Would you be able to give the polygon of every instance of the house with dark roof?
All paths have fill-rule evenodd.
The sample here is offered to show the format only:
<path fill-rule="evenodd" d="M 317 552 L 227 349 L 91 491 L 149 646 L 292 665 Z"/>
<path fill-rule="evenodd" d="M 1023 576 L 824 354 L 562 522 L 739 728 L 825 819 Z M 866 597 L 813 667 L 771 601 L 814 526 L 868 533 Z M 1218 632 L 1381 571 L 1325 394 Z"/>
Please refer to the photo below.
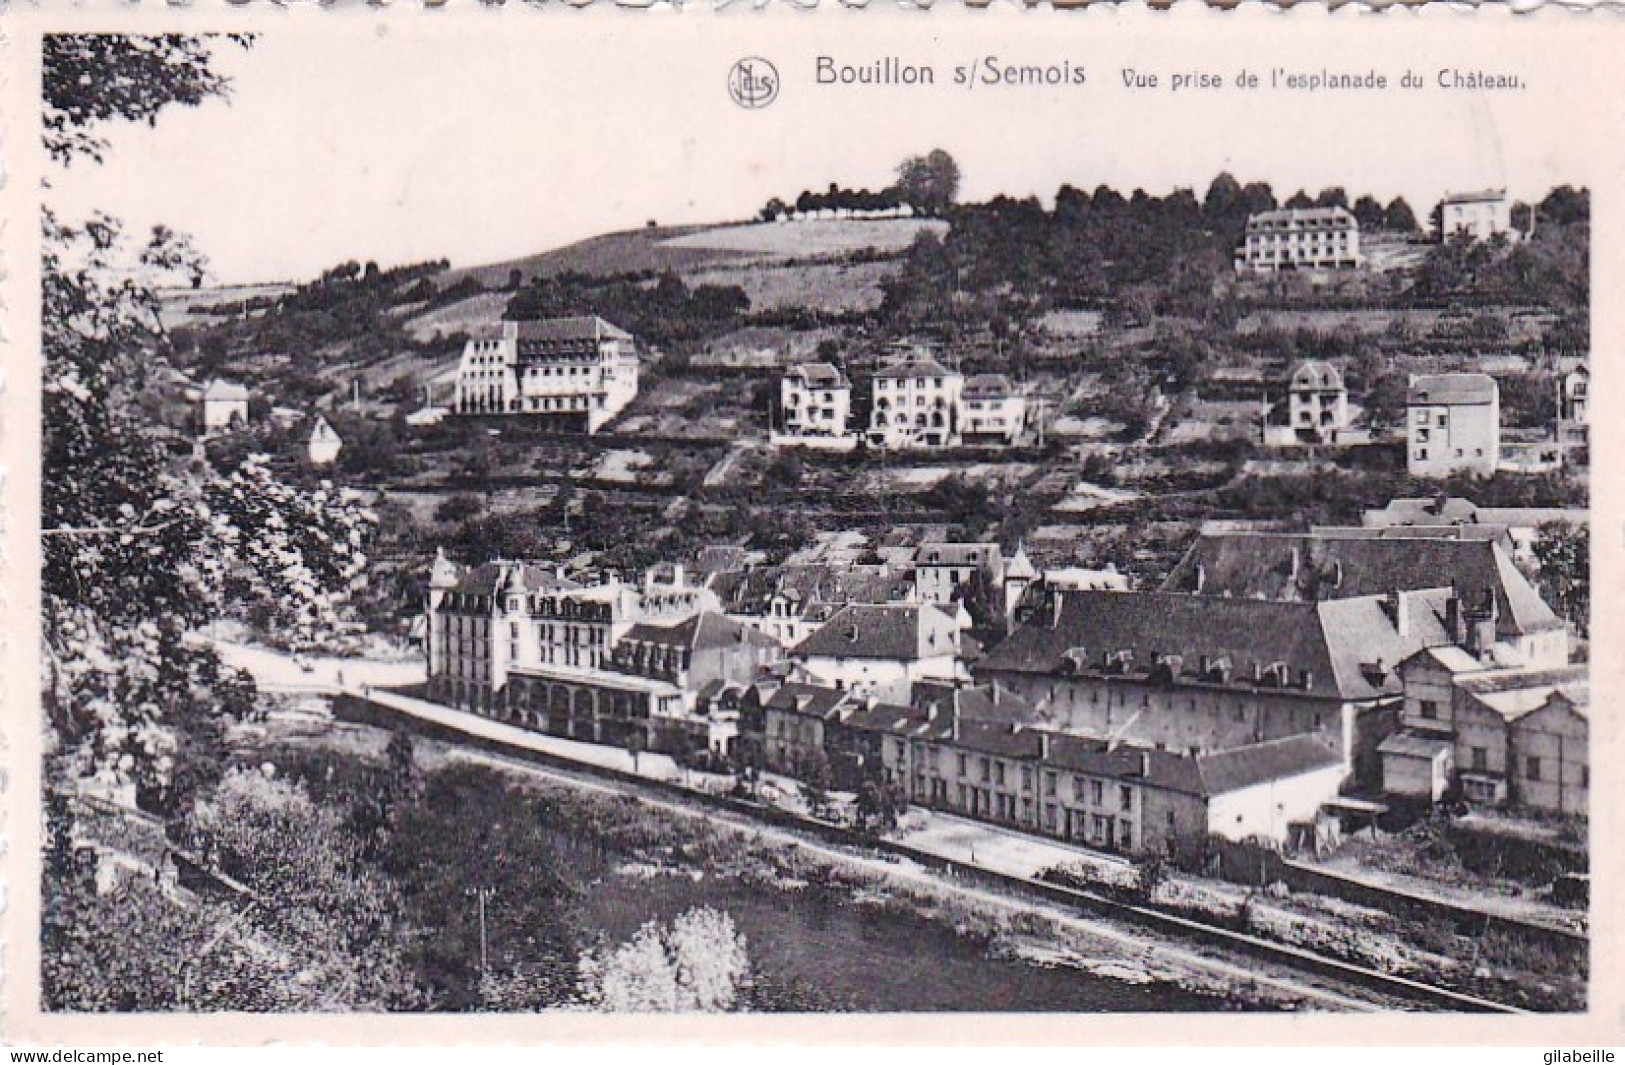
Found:
<path fill-rule="evenodd" d="M 1408 472 L 1417 477 L 1441 477 L 1463 472 L 1491 476 L 1501 463 L 1499 389 L 1494 377 L 1481 373 L 1413 374 L 1408 388 L 1406 422 Z"/>
<path fill-rule="evenodd" d="M 1263 444 L 1270 446 L 1344 443 L 1355 442 L 1346 436 L 1352 421 L 1347 389 L 1341 371 L 1329 361 L 1310 359 L 1298 364 L 1286 381 L 1284 400 L 1273 404 L 1266 403 L 1263 420 Z M 1368 434 L 1362 434 L 1360 440 L 1368 439 Z"/>
<path fill-rule="evenodd" d="M 639 368 L 634 337 L 595 315 L 542 320 L 507 321 L 476 333 L 466 344 L 457 369 L 453 412 L 463 415 L 526 415 L 534 422 L 565 431 L 595 433 L 637 396 Z"/>
<path fill-rule="evenodd" d="M 757 568 L 735 575 L 726 575 L 710 582 L 728 616 L 773 637 L 782 645 L 790 648 L 806 639 L 841 608 L 852 603 L 879 604 L 910 602 L 916 598 L 912 574 L 904 569 L 887 565 L 853 565 L 833 563 L 810 563 Z"/>
<path fill-rule="evenodd" d="M 1582 507 L 1481 507 L 1469 498 L 1441 496 L 1426 498 L 1395 498 L 1382 509 L 1367 509 L 1362 516 L 1362 527 L 1396 534 L 1400 531 L 1448 528 L 1463 531 L 1460 535 L 1494 538 L 1505 535 L 1508 549 L 1516 561 L 1527 564 L 1534 560 L 1533 549 L 1542 525 L 1554 525 L 1578 528 L 1589 524 L 1589 509 Z"/>
<path fill-rule="evenodd" d="M 1378 768 L 1360 757 L 1358 722 L 1364 712 L 1396 701 L 1401 689 L 1393 668 L 1417 649 L 1447 643 L 1447 588 L 1318 601 L 1257 599 L 1162 592 L 1050 591 L 1023 610 L 1011 635 L 983 655 L 974 670 L 977 681 L 997 683 L 1033 703 L 1047 727 L 1108 742 L 1137 744 L 1180 752 L 1201 753 L 1308 734 L 1340 754 L 1349 770 L 1374 776 Z"/>
<path fill-rule="evenodd" d="M 964 443 L 1005 446 L 1016 443 L 1026 425 L 1028 402 L 1004 374 L 976 374 L 966 380 L 961 393 L 961 434 Z"/>
<path fill-rule="evenodd" d="M 1248 598 L 1291 602 L 1324 601 L 1448 588 L 1458 602 L 1450 612 L 1451 639 L 1476 655 L 1492 657 L 1508 665 L 1561 666 L 1569 659 L 1568 629 L 1497 540 L 1452 534 L 1397 537 L 1370 536 L 1361 530 L 1320 529 L 1307 533 L 1202 534 L 1163 583 L 1162 590 L 1210 598 Z"/>
<path fill-rule="evenodd" d="M 907 358 L 880 368 L 871 379 L 872 403 L 868 439 L 871 446 L 887 448 L 941 447 L 959 444 L 961 437 L 961 396 L 965 383 L 964 375 L 948 368 L 928 354 L 915 353 Z"/>
<path fill-rule="evenodd" d="M 778 423 L 771 435 L 771 443 L 780 446 L 798 446 L 837 450 L 850 450 L 856 447 L 857 438 L 850 428 L 851 404 L 851 384 L 839 369 L 827 363 L 818 362 L 796 365 L 786 370 L 780 381 L 780 402 Z"/>
<path fill-rule="evenodd" d="M 851 604 L 838 610 L 812 634 L 791 649 L 790 656 L 799 674 L 809 681 L 843 690 L 856 689 L 885 701 L 907 702 L 915 682 L 934 681 L 953 683 L 969 678 L 961 658 L 965 649 L 960 622 L 931 604 Z"/>

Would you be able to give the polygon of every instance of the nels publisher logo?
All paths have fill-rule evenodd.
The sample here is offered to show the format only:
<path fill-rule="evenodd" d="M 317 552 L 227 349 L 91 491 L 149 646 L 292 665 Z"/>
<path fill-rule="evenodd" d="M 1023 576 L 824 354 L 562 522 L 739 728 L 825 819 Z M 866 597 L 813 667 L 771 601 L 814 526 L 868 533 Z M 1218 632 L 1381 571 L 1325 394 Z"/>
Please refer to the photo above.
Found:
<path fill-rule="evenodd" d="M 780 80 L 778 72 L 772 63 L 759 57 L 747 57 L 736 62 L 730 70 L 727 83 L 729 95 L 738 106 L 748 109 L 760 109 L 769 105 L 776 99 L 779 92 Z"/>

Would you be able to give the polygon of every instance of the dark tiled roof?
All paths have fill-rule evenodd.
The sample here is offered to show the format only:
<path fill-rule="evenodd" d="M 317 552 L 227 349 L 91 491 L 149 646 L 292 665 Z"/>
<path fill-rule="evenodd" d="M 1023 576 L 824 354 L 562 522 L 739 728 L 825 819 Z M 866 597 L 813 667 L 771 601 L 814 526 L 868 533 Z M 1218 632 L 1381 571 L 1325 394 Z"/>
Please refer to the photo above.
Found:
<path fill-rule="evenodd" d="M 1059 591 L 1060 611 L 1040 609 L 979 661 L 977 674 L 1006 672 L 1047 674 L 1112 673 L 1125 667 L 1108 667 L 1107 657 L 1129 651 L 1125 676 L 1145 678 L 1156 672 L 1159 658 L 1172 667 L 1166 656 L 1178 656 L 1178 670 L 1166 678 L 1179 683 L 1219 683 L 1217 674 L 1207 679 L 1200 674 L 1202 659 L 1229 664 L 1229 684 L 1253 685 L 1255 667 L 1263 672 L 1260 688 L 1282 688 L 1329 699 L 1360 700 L 1399 690 L 1392 667 L 1425 645 L 1445 643 L 1444 612 L 1448 591 L 1407 594 L 1408 633 L 1399 635 L 1384 598 L 1374 596 L 1314 603 L 1156 593 Z M 1271 669 L 1278 664 L 1286 669 L 1285 678 L 1271 679 Z M 1386 667 L 1380 675 L 1366 665 L 1380 661 Z"/>
<path fill-rule="evenodd" d="M 515 322 L 519 341 L 575 341 L 608 339 L 629 340 L 633 339 L 630 334 L 595 315 L 538 320 L 523 320 Z"/>
<path fill-rule="evenodd" d="M 909 661 L 957 653 L 957 639 L 952 620 L 931 606 L 922 604 L 848 604 L 793 649 L 798 657 L 820 656 L 844 658 L 890 659 Z"/>
<path fill-rule="evenodd" d="M 798 378 L 804 383 L 806 387 L 836 389 L 849 387 L 847 380 L 837 368 L 827 363 L 807 363 L 791 367 L 787 372 L 786 376 Z"/>
<path fill-rule="evenodd" d="M 670 625 L 637 624 L 627 631 L 623 640 L 679 647 L 695 652 L 742 644 L 764 647 L 779 646 L 771 638 L 719 614 L 707 611 Z"/>
<path fill-rule="evenodd" d="M 1339 755 L 1312 736 L 1295 735 L 1229 750 L 1196 756 L 1204 792 L 1210 795 L 1217 795 L 1344 764 Z"/>
<path fill-rule="evenodd" d="M 1477 405 L 1490 403 L 1497 396 L 1497 387 L 1493 378 L 1483 373 L 1446 373 L 1418 375 L 1411 379 L 1408 394 L 1408 405 Z"/>
<path fill-rule="evenodd" d="M 1291 378 L 1290 385 L 1292 389 L 1342 389 L 1344 385 L 1342 374 L 1335 366 L 1323 360 L 1306 360 L 1297 367 Z"/>
<path fill-rule="evenodd" d="M 578 583 L 558 576 L 550 569 L 528 563 L 494 561 L 475 566 L 464 573 L 454 590 L 460 594 L 489 596 L 499 590 L 507 591 L 516 587 L 528 591 L 567 591 L 581 587 Z"/>
<path fill-rule="evenodd" d="M 763 704 L 766 709 L 795 713 L 827 720 L 838 713 L 842 704 L 847 702 L 850 693 L 832 688 L 795 682 L 788 682 L 778 688 Z"/>
<path fill-rule="evenodd" d="M 1258 534 L 1202 535 L 1162 585 L 1162 591 L 1195 592 L 1200 582 L 1202 597 L 1265 598 L 1275 600 L 1330 600 L 1391 592 L 1454 586 L 1468 605 L 1479 606 L 1487 590 L 1493 592 L 1498 613 L 1498 635 L 1513 636 L 1559 628 L 1563 624 L 1496 541 L 1458 538 L 1385 538 L 1332 533 Z"/>
<path fill-rule="evenodd" d="M 906 599 L 913 587 L 906 576 L 888 567 L 809 564 L 774 567 L 759 567 L 738 575 L 719 575 L 711 584 L 730 612 L 752 614 L 763 613 L 774 596 L 783 595 L 801 604 L 804 617 L 814 604 L 889 603 Z"/>
<path fill-rule="evenodd" d="M 1506 190 L 1485 189 L 1481 190 L 1448 194 L 1442 199 L 1441 204 L 1463 204 L 1483 202 L 1498 202 L 1506 199 Z"/>
<path fill-rule="evenodd" d="M 1001 374 L 978 374 L 967 379 L 962 392 L 963 397 L 967 399 L 1001 399 L 1012 395 L 1014 390 L 1009 379 Z"/>
<path fill-rule="evenodd" d="M 901 362 L 892 364 L 877 370 L 874 376 L 878 378 L 918 378 L 947 377 L 952 373 L 934 358 L 926 356 L 912 358 Z"/>
<path fill-rule="evenodd" d="M 928 712 L 934 708 L 939 714 L 958 713 L 962 719 L 1029 724 L 1036 719 L 1036 709 L 1030 702 L 1014 693 L 995 686 L 956 686 L 922 681 L 913 683 L 910 700 L 911 707 L 922 712 Z"/>
<path fill-rule="evenodd" d="M 915 566 L 941 565 L 945 566 L 990 565 L 1002 558 L 999 545 L 991 542 L 965 543 L 961 542 L 927 542 L 919 545 L 915 554 Z"/>

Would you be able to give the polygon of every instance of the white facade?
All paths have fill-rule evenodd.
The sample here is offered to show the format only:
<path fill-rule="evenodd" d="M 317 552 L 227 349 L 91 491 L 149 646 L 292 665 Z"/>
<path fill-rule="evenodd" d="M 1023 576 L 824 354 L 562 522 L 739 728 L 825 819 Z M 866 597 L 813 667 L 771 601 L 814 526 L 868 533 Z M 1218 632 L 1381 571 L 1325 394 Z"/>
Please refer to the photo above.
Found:
<path fill-rule="evenodd" d="M 1363 264 L 1358 223 L 1349 211 L 1340 207 L 1271 210 L 1249 217 L 1243 244 L 1236 252 L 1236 269 L 1263 272 L 1299 269 L 1357 269 Z"/>
<path fill-rule="evenodd" d="M 1295 431 L 1310 431 L 1323 436 L 1333 435 L 1349 425 L 1348 395 L 1341 373 L 1329 363 L 1312 360 L 1299 365 L 1289 383 L 1289 422 Z"/>
<path fill-rule="evenodd" d="M 307 445 L 307 457 L 312 465 L 328 465 L 335 461 L 343 446 L 343 440 L 324 416 L 317 415 Z"/>
<path fill-rule="evenodd" d="M 634 400 L 638 391 L 638 361 L 632 336 L 595 316 L 541 321 L 509 322 L 469 339 L 458 367 L 453 411 L 466 415 L 527 415 L 558 423 L 560 427 L 593 434 Z"/>
<path fill-rule="evenodd" d="M 1027 411 L 1027 401 L 1002 374 L 976 375 L 967 380 L 962 391 L 960 425 L 962 437 L 968 443 L 988 443 L 1008 445 L 1016 442 L 1025 426 Z"/>
<path fill-rule="evenodd" d="M 786 372 L 780 381 L 780 421 L 782 432 L 773 434 L 773 443 L 783 445 L 855 445 L 855 438 L 850 430 L 851 385 L 838 369 L 827 364 L 818 363 L 793 367 Z"/>
<path fill-rule="evenodd" d="M 917 358 L 877 372 L 872 382 L 873 404 L 868 438 L 871 445 L 890 448 L 936 447 L 957 445 L 961 438 L 960 416 L 965 377 L 930 358 Z"/>
<path fill-rule="evenodd" d="M 221 380 L 213 380 L 205 389 L 202 396 L 202 423 L 205 431 L 227 429 L 237 426 L 246 426 L 249 421 L 249 390 L 242 385 Z"/>
<path fill-rule="evenodd" d="M 1437 477 L 1459 472 L 1492 475 L 1499 466 L 1501 454 L 1498 386 L 1492 377 L 1479 373 L 1448 373 L 1412 377 L 1407 402 L 1407 455 L 1409 472 L 1414 476 Z"/>
<path fill-rule="evenodd" d="M 1459 234 L 1465 234 L 1475 241 L 1487 241 L 1500 234 L 1515 239 L 1517 235 L 1512 228 L 1509 202 L 1504 189 L 1484 191 L 1447 196 L 1440 204 L 1441 238 L 1447 240 Z"/>

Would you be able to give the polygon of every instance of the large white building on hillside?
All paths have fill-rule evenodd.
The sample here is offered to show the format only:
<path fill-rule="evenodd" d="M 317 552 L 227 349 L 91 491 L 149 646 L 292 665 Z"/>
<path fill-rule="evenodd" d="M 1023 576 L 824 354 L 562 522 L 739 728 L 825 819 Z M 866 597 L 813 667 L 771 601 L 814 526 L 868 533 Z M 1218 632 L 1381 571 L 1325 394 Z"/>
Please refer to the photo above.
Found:
<path fill-rule="evenodd" d="M 453 412 L 465 415 L 523 415 L 565 431 L 594 433 L 632 402 L 638 391 L 638 363 L 633 336 L 596 316 L 505 323 L 474 335 L 466 345 L 457 372 Z"/>
<path fill-rule="evenodd" d="M 1269 210 L 1249 217 L 1242 246 L 1236 251 L 1236 269 L 1262 272 L 1302 269 L 1357 269 L 1363 264 L 1358 223 L 1349 211 L 1341 207 Z"/>
<path fill-rule="evenodd" d="M 869 440 L 872 446 L 894 448 L 951 446 L 961 441 L 961 397 L 965 384 L 964 376 L 928 356 L 917 355 L 876 371 L 872 382 L 873 396 Z"/>

